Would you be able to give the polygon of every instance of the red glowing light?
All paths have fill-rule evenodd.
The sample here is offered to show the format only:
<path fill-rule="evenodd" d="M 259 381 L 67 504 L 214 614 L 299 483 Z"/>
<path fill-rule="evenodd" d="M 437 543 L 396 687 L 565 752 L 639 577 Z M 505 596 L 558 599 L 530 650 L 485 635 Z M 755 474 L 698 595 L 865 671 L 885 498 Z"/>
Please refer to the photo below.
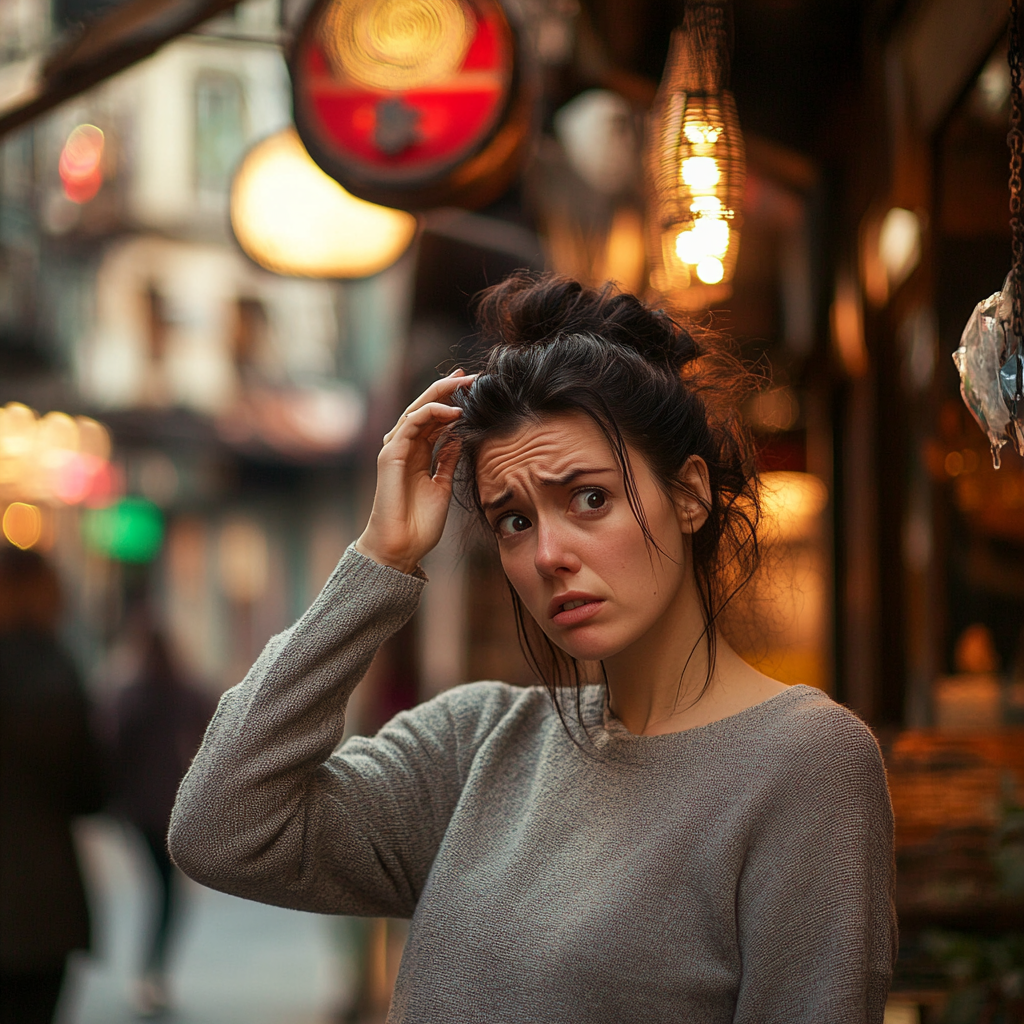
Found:
<path fill-rule="evenodd" d="M 81 204 L 90 201 L 98 192 L 103 180 L 102 160 L 104 148 L 104 133 L 94 125 L 84 124 L 75 128 L 68 137 L 61 154 L 58 168 L 66 196 L 73 202 Z"/>

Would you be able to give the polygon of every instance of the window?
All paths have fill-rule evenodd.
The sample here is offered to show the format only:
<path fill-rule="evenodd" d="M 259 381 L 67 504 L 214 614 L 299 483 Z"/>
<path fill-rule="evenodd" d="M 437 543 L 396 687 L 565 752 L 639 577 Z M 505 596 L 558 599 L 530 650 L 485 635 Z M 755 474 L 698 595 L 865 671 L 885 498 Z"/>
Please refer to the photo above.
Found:
<path fill-rule="evenodd" d="M 195 159 L 196 186 L 200 193 L 223 195 L 227 193 L 233 171 L 245 148 L 246 140 L 244 91 L 238 78 L 229 73 L 207 71 L 200 74 L 196 82 Z"/>

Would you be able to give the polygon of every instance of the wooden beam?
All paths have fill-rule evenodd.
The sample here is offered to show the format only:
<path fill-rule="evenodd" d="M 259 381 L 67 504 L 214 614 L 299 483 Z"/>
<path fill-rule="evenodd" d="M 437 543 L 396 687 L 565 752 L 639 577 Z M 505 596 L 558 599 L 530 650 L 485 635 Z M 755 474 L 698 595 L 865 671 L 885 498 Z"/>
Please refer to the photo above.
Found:
<path fill-rule="evenodd" d="M 0 83 L 7 78 L 10 100 L 0 94 L 0 137 L 27 123 L 61 103 L 83 92 L 155 52 L 168 42 L 214 16 L 235 6 L 238 0 L 129 0 L 86 26 L 45 60 L 36 59 L 23 62 L 20 68 L 8 66 L 0 75 Z"/>

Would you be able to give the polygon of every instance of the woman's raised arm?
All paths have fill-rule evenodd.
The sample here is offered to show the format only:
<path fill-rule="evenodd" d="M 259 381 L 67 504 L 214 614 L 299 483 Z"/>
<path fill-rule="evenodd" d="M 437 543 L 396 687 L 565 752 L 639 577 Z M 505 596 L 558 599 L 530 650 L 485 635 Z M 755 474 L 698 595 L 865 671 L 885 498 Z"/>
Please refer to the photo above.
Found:
<path fill-rule="evenodd" d="M 225 694 L 178 795 L 168 839 L 172 856 L 185 872 L 206 885 L 249 898 L 313 911 L 403 916 L 412 912 L 457 798 L 473 743 L 459 733 L 481 724 L 450 713 L 450 699 L 440 698 L 401 717 L 351 755 L 331 756 L 343 736 L 346 704 L 381 643 L 400 628 L 415 610 L 425 580 L 409 573 L 441 536 L 450 496 L 453 456 L 431 472 L 431 453 L 438 434 L 460 414 L 443 400 L 473 378 L 454 375 L 432 385 L 408 410 L 384 442 L 373 514 L 359 544 L 347 551 L 315 603 L 292 628 L 272 638 L 244 680 Z"/>

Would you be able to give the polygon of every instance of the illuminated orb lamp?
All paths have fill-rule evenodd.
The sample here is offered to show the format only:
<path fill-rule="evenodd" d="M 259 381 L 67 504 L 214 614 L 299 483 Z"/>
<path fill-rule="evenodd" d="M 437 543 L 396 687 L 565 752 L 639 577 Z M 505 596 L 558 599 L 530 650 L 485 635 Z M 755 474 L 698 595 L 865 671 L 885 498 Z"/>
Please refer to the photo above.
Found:
<path fill-rule="evenodd" d="M 741 203 L 745 179 L 745 150 L 733 96 L 725 87 L 729 72 L 729 9 L 725 2 L 704 1 L 688 5 L 683 26 L 673 32 L 665 71 L 648 125 L 645 158 L 645 174 L 648 204 L 648 248 L 652 287 L 682 308 L 701 308 L 729 297 L 737 258 L 741 220 Z"/>
<path fill-rule="evenodd" d="M 518 172 L 530 134 L 534 96 L 516 62 L 516 38 L 497 0 L 317 0 L 299 35 L 290 61 L 295 119 L 299 134 L 314 160 L 356 196 L 384 205 L 414 211 L 441 206 L 480 207 L 506 190 Z"/>
<path fill-rule="evenodd" d="M 106 508 L 85 510 L 82 520 L 83 538 L 87 547 L 94 552 L 115 561 L 142 564 L 152 561 L 160 551 L 164 535 L 164 520 L 159 508 L 151 502 L 138 498 L 125 498 Z"/>
<path fill-rule="evenodd" d="M 410 213 L 373 204 L 352 196 L 312 161 L 295 131 L 288 128 L 258 143 L 245 157 L 232 183 L 230 210 L 232 229 L 243 251 L 261 267 L 283 275 L 323 278 L 358 278 L 370 276 L 390 266 L 406 251 L 416 232 L 416 220 Z"/>
<path fill-rule="evenodd" d="M 84 204 L 95 197 L 104 181 L 102 165 L 105 141 L 103 130 L 91 124 L 82 124 L 71 131 L 61 152 L 58 168 L 64 191 L 68 199 L 77 204 Z"/>

